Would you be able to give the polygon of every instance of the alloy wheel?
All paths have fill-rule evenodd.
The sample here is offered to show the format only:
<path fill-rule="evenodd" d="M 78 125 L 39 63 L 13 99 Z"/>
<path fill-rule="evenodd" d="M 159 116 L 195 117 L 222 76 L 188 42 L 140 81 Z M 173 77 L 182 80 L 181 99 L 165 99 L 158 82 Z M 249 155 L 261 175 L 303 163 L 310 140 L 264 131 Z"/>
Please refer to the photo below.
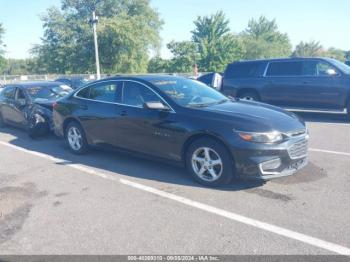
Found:
<path fill-rule="evenodd" d="M 207 147 L 200 147 L 193 153 L 192 158 L 192 166 L 193 170 L 198 177 L 203 180 L 209 182 L 213 182 L 219 179 L 223 171 L 223 162 L 220 156 L 216 151 L 211 148 Z"/>
<path fill-rule="evenodd" d="M 72 127 L 69 128 L 67 135 L 68 141 L 71 148 L 75 151 L 79 151 L 82 147 L 83 143 L 82 139 L 82 135 L 80 131 L 77 127 L 72 126 Z"/>

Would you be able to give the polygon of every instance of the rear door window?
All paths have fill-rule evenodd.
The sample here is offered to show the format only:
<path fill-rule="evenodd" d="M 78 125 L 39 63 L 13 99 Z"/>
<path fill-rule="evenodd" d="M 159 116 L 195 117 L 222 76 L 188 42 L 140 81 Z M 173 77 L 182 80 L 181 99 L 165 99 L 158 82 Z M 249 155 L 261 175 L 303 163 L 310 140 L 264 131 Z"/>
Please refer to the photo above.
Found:
<path fill-rule="evenodd" d="M 108 82 L 104 83 L 101 83 L 91 86 L 84 88 L 81 90 L 77 92 L 76 96 L 82 98 L 98 101 L 105 102 L 116 102 L 117 100 L 117 96 L 120 88 L 122 84 L 121 82 Z"/>
<path fill-rule="evenodd" d="M 316 76 L 317 72 L 317 61 L 304 61 L 303 64 L 303 76 Z"/>
<path fill-rule="evenodd" d="M 266 73 L 266 76 L 273 77 L 280 77 L 297 76 L 301 76 L 303 73 L 303 63 L 298 61 L 296 62 L 270 62 Z"/>
<path fill-rule="evenodd" d="M 94 86 L 93 85 L 90 89 L 90 93 L 89 98 L 93 100 L 101 101 L 106 102 L 116 102 L 116 98 L 117 84 L 113 83 L 103 83 L 105 84 L 101 84 Z"/>
<path fill-rule="evenodd" d="M 225 73 L 225 78 L 242 78 L 253 77 L 257 76 L 259 70 L 262 65 L 262 63 L 254 62 L 248 63 L 242 63 L 230 64 L 227 69 Z"/>

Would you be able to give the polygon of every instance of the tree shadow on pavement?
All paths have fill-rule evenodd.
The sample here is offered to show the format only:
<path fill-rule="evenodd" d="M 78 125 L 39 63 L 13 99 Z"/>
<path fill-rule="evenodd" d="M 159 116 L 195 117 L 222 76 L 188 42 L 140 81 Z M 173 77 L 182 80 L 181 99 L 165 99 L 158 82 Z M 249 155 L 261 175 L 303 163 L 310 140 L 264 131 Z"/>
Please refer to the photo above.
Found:
<path fill-rule="evenodd" d="M 85 166 L 99 169 L 105 171 L 125 176 L 171 184 L 175 184 L 185 186 L 206 188 L 193 181 L 184 168 L 157 160 L 142 157 L 137 155 L 121 152 L 109 150 L 93 149 L 84 155 L 75 155 L 71 153 L 66 145 L 64 140 L 58 138 L 53 135 L 35 139 L 31 139 L 24 131 L 12 128 L 3 128 L 0 132 L 11 136 L 10 144 L 32 151 L 42 153 L 64 160 L 55 164 L 61 165 L 80 164 Z M 262 186 L 264 183 L 260 181 L 252 181 L 234 180 L 232 184 L 221 187 L 211 188 L 212 190 L 231 191 L 239 191 Z"/>

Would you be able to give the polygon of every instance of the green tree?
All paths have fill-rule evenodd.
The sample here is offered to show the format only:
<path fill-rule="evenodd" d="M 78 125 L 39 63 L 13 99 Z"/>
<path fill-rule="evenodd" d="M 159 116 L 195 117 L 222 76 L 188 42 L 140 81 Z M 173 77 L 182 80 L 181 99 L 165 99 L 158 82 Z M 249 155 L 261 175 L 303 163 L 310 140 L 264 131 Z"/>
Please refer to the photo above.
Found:
<path fill-rule="evenodd" d="M 4 55 L 5 52 L 3 48 L 4 47 L 3 36 L 5 32 L 5 30 L 0 22 L 0 71 L 3 71 L 4 69 L 4 67 L 6 63 L 6 61 L 3 55 Z"/>
<path fill-rule="evenodd" d="M 346 51 L 346 52 L 345 56 L 346 60 L 350 60 L 350 51 Z"/>
<path fill-rule="evenodd" d="M 331 58 L 333 58 L 343 62 L 346 60 L 346 52 L 343 50 L 332 47 L 330 48 L 325 52 L 324 56 Z"/>
<path fill-rule="evenodd" d="M 10 59 L 6 60 L 6 64 L 4 65 L 3 72 L 7 74 L 14 75 L 24 75 L 33 74 L 37 73 L 37 68 L 33 65 L 35 65 L 35 60 L 30 58 L 26 59 Z"/>
<path fill-rule="evenodd" d="M 295 49 L 292 55 L 294 57 L 316 57 L 321 56 L 324 54 L 324 50 L 320 42 L 316 41 L 305 42 L 301 41 L 295 48 Z"/>
<path fill-rule="evenodd" d="M 249 21 L 247 29 L 241 33 L 242 40 L 245 47 L 245 52 L 244 59 L 258 59 L 267 58 L 286 57 L 291 55 L 292 51 L 292 46 L 289 38 L 287 34 L 282 33 L 278 30 L 278 26 L 275 20 L 268 20 L 266 17 L 262 16 L 258 19 L 252 19 Z"/>
<path fill-rule="evenodd" d="M 228 63 L 242 58 L 244 53 L 242 44 L 237 37 L 230 33 L 229 22 L 222 11 L 221 11 L 209 16 L 199 16 L 195 22 L 194 20 L 195 28 L 192 32 L 192 40 L 197 46 L 200 57 L 198 64 L 201 71 L 223 71 L 227 64 Z"/>
<path fill-rule="evenodd" d="M 173 55 L 170 66 L 171 72 L 192 72 L 195 64 L 198 64 L 200 71 L 208 72 L 213 71 L 223 71 L 227 64 L 233 61 L 241 59 L 244 53 L 244 49 L 242 43 L 238 37 L 230 33 L 229 25 L 229 21 L 225 16 L 223 12 L 218 12 L 210 16 L 199 16 L 194 22 L 195 28 L 192 32 L 192 41 L 186 41 L 178 42 L 172 41 L 167 46 Z"/>
<path fill-rule="evenodd" d="M 123 73 L 146 72 L 147 70 L 148 54 L 151 49 L 157 49 L 160 45 L 160 40 L 159 33 L 163 22 L 160 20 L 159 15 L 150 5 L 149 0 L 62 0 L 61 10 L 53 7 L 47 10 L 46 14 L 42 17 L 44 30 L 44 34 L 41 44 L 33 48 L 32 53 L 36 56 L 38 65 L 39 64 L 49 72 L 58 73 L 90 73 L 95 71 L 95 61 L 92 28 L 88 22 L 91 17 L 92 10 L 95 10 L 100 19 L 98 27 L 98 36 L 101 68 L 104 73 L 115 73 L 119 72 Z"/>
<path fill-rule="evenodd" d="M 171 71 L 170 66 L 170 60 L 161 58 L 160 56 L 156 56 L 151 59 L 150 60 L 148 64 L 148 70 L 146 70 L 150 73 L 167 73 Z"/>
<path fill-rule="evenodd" d="M 195 43 L 191 41 L 187 41 L 177 42 L 173 41 L 167 44 L 167 48 L 170 50 L 173 55 L 173 57 L 170 62 L 169 67 L 169 72 L 178 72 L 185 73 L 192 72 L 195 64 L 199 59 L 199 56 L 196 43 Z"/>

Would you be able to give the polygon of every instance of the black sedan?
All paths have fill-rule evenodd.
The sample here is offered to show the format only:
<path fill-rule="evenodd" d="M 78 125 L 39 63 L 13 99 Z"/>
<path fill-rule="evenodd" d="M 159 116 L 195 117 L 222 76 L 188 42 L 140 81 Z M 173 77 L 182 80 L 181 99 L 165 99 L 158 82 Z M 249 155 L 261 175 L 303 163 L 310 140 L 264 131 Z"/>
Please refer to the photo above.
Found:
<path fill-rule="evenodd" d="M 114 77 L 95 82 L 76 91 L 70 95 L 58 101 L 54 108 L 54 118 L 55 134 L 65 138 L 72 152 L 79 154 L 86 152 L 90 146 L 112 147 L 128 151 L 135 152 L 184 164 L 194 179 L 203 184 L 212 186 L 229 183 L 235 176 L 265 180 L 293 174 L 307 165 L 308 134 L 304 122 L 295 115 L 276 107 L 260 103 L 247 101 L 236 101 L 197 81 L 173 76 L 147 76 Z"/>
<path fill-rule="evenodd" d="M 52 114 L 53 105 L 57 100 L 68 94 L 73 90 L 69 87 L 57 82 L 26 82 L 22 83 L 6 85 L 0 95 L 0 127 L 8 124 L 9 125 L 25 128 L 30 136 L 41 136 L 53 129 Z"/>

